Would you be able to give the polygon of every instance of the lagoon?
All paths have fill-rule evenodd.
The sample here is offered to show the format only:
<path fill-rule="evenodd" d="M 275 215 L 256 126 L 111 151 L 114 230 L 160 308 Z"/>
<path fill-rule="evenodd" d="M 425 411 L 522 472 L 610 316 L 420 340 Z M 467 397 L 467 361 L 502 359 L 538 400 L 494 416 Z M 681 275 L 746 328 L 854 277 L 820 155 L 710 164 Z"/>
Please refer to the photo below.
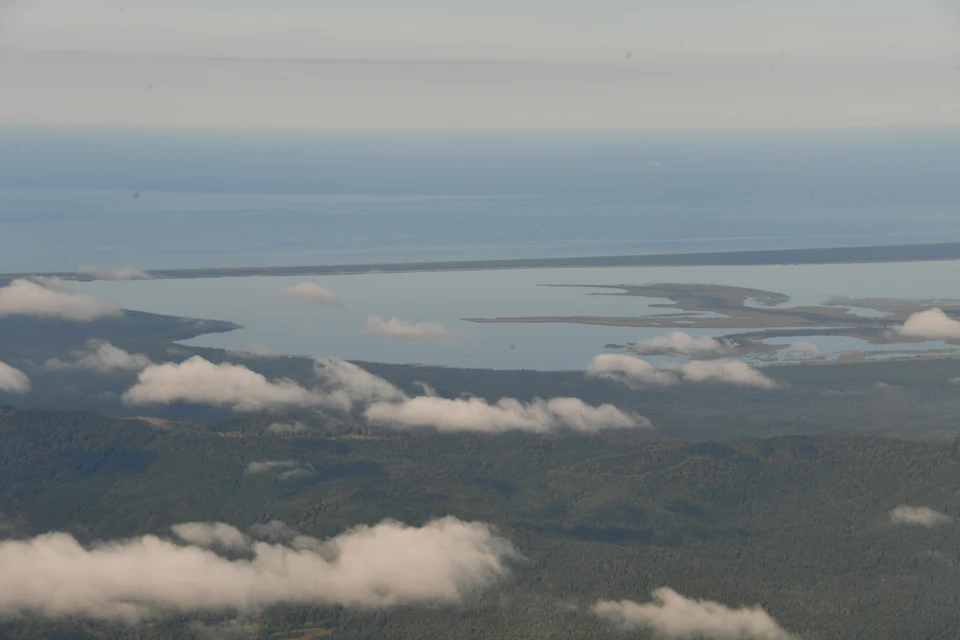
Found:
<path fill-rule="evenodd" d="M 667 311 L 650 305 L 664 300 L 616 295 L 588 288 L 539 286 L 563 284 L 588 285 L 695 283 L 748 287 L 789 294 L 789 306 L 821 304 L 830 297 L 929 299 L 960 298 L 960 262 L 950 262 L 742 267 L 588 268 L 352 275 L 320 277 L 262 277 L 74 283 L 74 289 L 117 302 L 126 308 L 172 315 L 233 321 L 245 326 L 241 331 L 197 337 L 186 344 L 241 350 L 260 344 L 282 354 L 338 357 L 353 360 L 479 368 L 555 370 L 582 369 L 592 357 L 606 350 L 605 346 L 650 338 L 664 332 L 656 328 L 615 327 L 563 323 L 535 324 L 505 323 L 481 324 L 462 321 L 467 317 L 530 316 L 640 316 Z M 435 321 L 452 330 L 467 331 L 467 337 L 452 343 L 364 335 L 363 325 L 370 314 L 410 321 Z M 856 339 L 831 337 L 820 345 L 831 360 L 854 350 L 883 351 L 888 358 L 900 351 L 944 348 L 941 342 L 912 343 L 879 349 Z M 317 282 L 337 295 L 343 307 L 310 305 L 281 295 L 286 288 L 303 281 Z M 691 330 L 694 335 L 723 336 L 736 330 Z"/>

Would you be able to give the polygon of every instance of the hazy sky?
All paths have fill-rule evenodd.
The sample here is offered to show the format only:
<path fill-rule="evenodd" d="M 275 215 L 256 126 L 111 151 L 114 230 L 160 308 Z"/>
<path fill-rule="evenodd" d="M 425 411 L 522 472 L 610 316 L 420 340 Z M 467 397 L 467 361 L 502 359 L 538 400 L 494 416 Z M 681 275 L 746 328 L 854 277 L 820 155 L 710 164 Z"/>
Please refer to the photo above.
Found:
<path fill-rule="evenodd" d="M 333 129 L 547 129 L 769 128 L 960 124 L 960 11 L 952 0 L 231 0 L 164 1 L 51 0 L 0 2 L 0 123 Z"/>

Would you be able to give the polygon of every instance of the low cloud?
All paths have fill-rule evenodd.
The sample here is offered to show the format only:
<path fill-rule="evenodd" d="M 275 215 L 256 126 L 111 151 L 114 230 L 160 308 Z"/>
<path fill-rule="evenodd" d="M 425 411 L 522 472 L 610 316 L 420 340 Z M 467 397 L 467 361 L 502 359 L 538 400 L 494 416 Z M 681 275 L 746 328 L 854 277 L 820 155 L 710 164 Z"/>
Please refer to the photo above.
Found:
<path fill-rule="evenodd" d="M 167 404 L 182 402 L 228 407 L 237 411 L 251 411 L 288 408 L 329 408 L 348 412 L 355 403 L 367 404 L 379 400 L 398 400 L 405 397 L 404 393 L 388 382 L 348 362 L 335 359 L 321 359 L 316 362 L 315 371 L 318 381 L 317 388 L 307 388 L 290 379 L 271 380 L 245 366 L 231 363 L 214 364 L 197 355 L 181 363 L 168 363 L 149 366 L 139 374 L 138 382 L 123 395 L 124 402 L 131 405 L 154 404 Z"/>
<path fill-rule="evenodd" d="M 509 541 L 496 535 L 489 525 L 446 517 L 418 528 L 387 520 L 373 527 L 361 526 L 326 541 L 303 537 L 304 542 L 294 545 L 240 541 L 243 534 L 227 525 L 192 523 L 174 528 L 182 544 L 151 535 L 85 547 L 67 533 L 50 533 L 29 539 L 0 542 L 0 615 L 29 613 L 49 617 L 79 616 L 133 622 L 162 615 L 231 610 L 246 612 L 278 604 L 379 608 L 410 605 L 456 605 L 508 574 L 508 561 L 519 556 Z M 229 560 L 209 548 L 219 546 L 244 551 L 249 557 Z"/>
<path fill-rule="evenodd" d="M 652 602 L 643 604 L 630 601 L 600 601 L 592 608 L 595 615 L 627 630 L 647 630 L 666 640 L 691 640 L 695 639 L 728 640 L 796 640 L 796 636 L 787 632 L 765 611 L 759 607 L 730 608 L 716 602 L 686 598 L 669 588 L 661 588 L 654 591 Z"/>
<path fill-rule="evenodd" d="M 610 380 L 635 388 L 654 386 L 670 386 L 686 382 L 693 383 L 710 382 L 723 383 L 763 389 L 773 389 L 780 386 L 755 368 L 743 362 L 727 360 L 693 361 L 681 365 L 669 364 L 658 367 L 642 359 L 622 354 L 604 354 L 595 357 L 587 366 L 587 375 Z"/>
<path fill-rule="evenodd" d="M 167 404 L 182 402 L 229 407 L 238 411 L 254 411 L 273 408 L 324 406 L 330 401 L 325 395 L 305 388 L 290 379 L 270 381 L 264 376 L 244 366 L 228 363 L 214 364 L 197 355 L 181 363 L 168 363 L 149 366 L 139 374 L 138 382 L 123 395 L 123 401 L 130 405 L 153 404 Z"/>
<path fill-rule="evenodd" d="M 86 276 L 96 280 L 140 280 L 153 278 L 150 274 L 131 265 L 116 269 L 104 269 L 94 266 L 82 266 L 77 271 L 78 274 Z"/>
<path fill-rule="evenodd" d="M 301 477 L 313 476 L 317 471 L 310 465 L 302 465 L 292 460 L 280 461 L 273 461 L 269 460 L 260 462 L 252 462 L 247 465 L 246 472 L 250 474 L 269 474 L 274 475 L 282 480 L 288 480 Z"/>
<path fill-rule="evenodd" d="M 122 371 L 140 371 L 154 364 L 145 354 L 132 354 L 103 340 L 93 339 L 88 341 L 85 350 L 77 350 L 73 352 L 74 361 L 66 361 L 56 358 L 45 361 L 44 367 L 53 370 L 89 370 L 101 373 L 108 373 Z"/>
<path fill-rule="evenodd" d="M 589 376 L 611 380 L 631 387 L 654 386 L 669 386 L 680 382 L 676 375 L 670 372 L 661 370 L 645 360 L 631 356 L 620 354 L 603 354 L 595 357 L 588 365 L 587 372 Z"/>
<path fill-rule="evenodd" d="M 939 308 L 935 307 L 930 309 L 910 315 L 903 325 L 895 327 L 895 332 L 903 336 L 935 340 L 960 340 L 960 322 L 950 317 Z"/>
<path fill-rule="evenodd" d="M 953 520 L 948 516 L 928 507 L 916 507 L 903 504 L 891 510 L 889 515 L 892 523 L 896 524 L 921 526 L 930 528 L 951 522 Z"/>
<path fill-rule="evenodd" d="M 670 366 L 672 371 L 677 372 L 683 381 L 694 383 L 705 382 L 715 382 L 762 389 L 777 389 L 779 385 L 755 368 L 743 362 L 724 360 L 716 360 L 712 361 L 692 361 L 682 365 Z"/>
<path fill-rule="evenodd" d="M 666 335 L 658 336 L 652 339 L 628 343 L 626 346 L 628 350 L 639 355 L 668 355 L 672 354 L 689 355 L 732 355 L 735 351 L 734 345 L 726 340 L 719 340 L 706 336 L 695 338 L 685 332 L 673 331 Z"/>
<path fill-rule="evenodd" d="M 437 340 L 443 342 L 452 342 L 467 337 L 467 332 L 460 330 L 452 330 L 433 322 L 419 322 L 413 323 L 397 318 L 386 320 L 377 315 L 370 315 L 367 319 L 363 330 L 364 334 L 391 338 L 406 339 L 416 339 Z"/>
<path fill-rule="evenodd" d="M 593 432 L 615 428 L 652 428 L 650 421 L 635 414 L 625 412 L 611 405 L 591 406 L 576 398 L 556 398 L 549 400 L 536 399 L 528 404 L 511 398 L 505 398 L 492 405 L 481 398 L 451 399 L 421 395 L 398 403 L 376 403 L 368 408 L 365 415 L 368 421 L 376 424 L 407 427 L 433 427 L 440 431 L 467 431 L 497 433 L 511 431 L 542 433 L 566 429 L 583 432 Z"/>
<path fill-rule="evenodd" d="M 365 415 L 370 423 L 404 427 L 433 427 L 442 431 L 474 431 L 495 433 L 516 430 L 541 433 L 563 430 L 591 432 L 615 428 L 652 428 L 647 419 L 609 405 L 591 406 L 576 398 L 537 399 L 528 403 L 507 397 L 493 405 L 479 398 L 447 399 L 430 395 L 411 397 L 389 382 L 343 360 L 322 359 L 315 362 L 316 387 L 308 388 L 288 379 L 272 381 L 242 365 L 226 363 L 212 364 L 197 355 L 179 364 L 152 365 L 140 372 L 138 382 L 123 395 L 124 402 L 131 405 L 184 402 L 224 406 L 239 411 L 291 408 L 334 409 L 347 412 L 358 405 L 367 407 Z M 276 424 L 268 428 L 269 432 L 281 434 L 302 432 L 302 426 Z M 310 469 L 290 470 L 288 477 L 305 474 Z"/>
<path fill-rule="evenodd" d="M 311 304 L 323 306 L 343 306 L 337 296 L 330 291 L 320 285 L 309 282 L 304 282 L 290 287 L 284 290 L 282 294 L 287 297 L 303 301 Z"/>
<path fill-rule="evenodd" d="M 123 312 L 118 306 L 101 301 L 89 295 L 77 293 L 64 289 L 56 280 L 46 280 L 42 283 L 18 278 L 5 287 L 0 288 L 0 316 L 17 315 L 56 318 L 77 321 L 91 321 L 102 317 L 119 315 Z"/>
<path fill-rule="evenodd" d="M 0 392 L 11 393 L 27 393 L 31 387 L 31 382 L 27 375 L 21 371 L 3 362 L 0 362 Z"/>
<path fill-rule="evenodd" d="M 402 400 L 407 396 L 399 389 L 388 381 L 344 360 L 329 358 L 317 359 L 314 367 L 316 375 L 322 382 L 326 390 L 327 405 L 347 411 L 355 404 L 368 404 L 372 402 L 384 400 Z"/>

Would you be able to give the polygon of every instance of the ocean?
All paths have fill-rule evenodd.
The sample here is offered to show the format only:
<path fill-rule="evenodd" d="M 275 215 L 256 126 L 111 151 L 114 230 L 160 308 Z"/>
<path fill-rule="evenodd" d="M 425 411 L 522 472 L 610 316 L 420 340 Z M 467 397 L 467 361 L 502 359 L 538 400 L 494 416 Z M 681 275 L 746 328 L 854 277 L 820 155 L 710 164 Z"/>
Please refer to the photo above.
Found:
<path fill-rule="evenodd" d="M 960 134 L 934 130 L 884 130 L 772 133 L 741 132 L 524 134 L 169 132 L 14 128 L 0 127 L 0 272 L 61 271 L 86 266 L 116 267 L 131 264 L 143 269 L 576 256 L 960 241 Z"/>

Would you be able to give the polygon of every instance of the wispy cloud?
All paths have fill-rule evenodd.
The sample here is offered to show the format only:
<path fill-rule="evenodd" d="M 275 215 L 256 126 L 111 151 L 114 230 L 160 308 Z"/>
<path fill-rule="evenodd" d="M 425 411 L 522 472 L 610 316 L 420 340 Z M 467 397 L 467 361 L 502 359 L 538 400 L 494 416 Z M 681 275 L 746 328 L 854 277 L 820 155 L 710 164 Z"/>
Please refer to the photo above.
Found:
<path fill-rule="evenodd" d="M 275 460 L 268 460 L 259 462 L 252 462 L 247 465 L 246 472 L 250 474 L 272 474 L 282 480 L 288 480 L 301 477 L 313 476 L 316 472 L 312 465 L 303 465 L 292 460 L 277 461 Z"/>
<path fill-rule="evenodd" d="M 67 533 L 50 533 L 30 539 L 0 542 L 0 614 L 15 615 L 27 612 L 48 617 L 82 616 L 91 618 L 133 621 L 169 614 L 233 609 L 244 612 L 282 603 L 377 608 L 410 605 L 458 605 L 475 592 L 491 585 L 508 573 L 508 561 L 519 555 L 509 541 L 496 535 L 489 525 L 448 517 L 414 528 L 389 520 L 372 527 L 361 526 L 326 541 L 300 536 L 288 545 L 251 541 L 244 545 L 243 534 L 227 525 L 193 523 L 173 529 L 185 545 L 150 535 L 85 547 Z M 218 545 L 247 553 L 248 558 L 228 559 L 209 549 Z"/>
<path fill-rule="evenodd" d="M 251 544 L 249 538 L 237 528 L 227 524 L 218 522 L 211 523 L 207 522 L 195 522 L 175 525 L 170 528 L 176 537 L 189 544 L 204 548 L 213 548 L 218 547 L 229 550 L 247 550 Z"/>
<path fill-rule="evenodd" d="M 94 266 L 83 266 L 77 269 L 78 274 L 86 276 L 96 280 L 140 280 L 153 278 L 150 274 L 131 265 L 116 269 L 104 269 Z"/>
<path fill-rule="evenodd" d="M 596 615 L 627 630 L 648 630 L 667 640 L 690 640 L 697 638 L 716 640 L 797 640 L 795 636 L 787 632 L 761 607 L 743 607 L 734 609 L 715 602 L 687 598 L 668 588 L 661 588 L 654 591 L 652 602 L 641 604 L 631 601 L 600 601 L 592 609 Z"/>
<path fill-rule="evenodd" d="M 775 389 L 780 385 L 763 374 L 757 369 L 743 362 L 726 360 L 692 361 L 685 364 L 668 364 L 658 367 L 642 359 L 622 354 L 603 354 L 595 357 L 587 366 L 587 375 L 610 380 L 632 387 L 669 386 L 685 382 L 693 383 L 712 382 L 764 389 Z"/>
<path fill-rule="evenodd" d="M 101 301 L 89 295 L 72 292 L 66 289 L 57 280 L 47 280 L 41 283 L 19 278 L 0 290 L 0 316 L 17 315 L 58 318 L 76 321 L 91 321 L 102 317 L 119 315 L 123 312 L 118 306 Z"/>
<path fill-rule="evenodd" d="M 109 373 L 117 371 L 137 371 L 145 369 L 153 364 L 148 356 L 141 354 L 132 354 L 104 340 L 92 339 L 87 342 L 87 349 L 73 351 L 74 361 L 65 361 L 57 358 L 46 360 L 44 367 L 53 370 L 89 370 L 104 373 Z"/>
<path fill-rule="evenodd" d="M 583 432 L 593 432 L 616 428 L 652 428 L 650 421 L 635 414 L 622 411 L 612 405 L 591 406 L 576 398 L 556 398 L 549 400 L 536 399 L 528 404 L 512 398 L 503 398 L 493 405 L 480 398 L 451 399 L 429 396 L 420 396 L 397 403 L 376 403 L 368 408 L 365 415 L 369 421 L 378 424 L 407 427 L 433 427 L 440 431 L 468 431 L 496 433 L 510 431 L 523 431 L 541 433 L 566 429 Z"/>
<path fill-rule="evenodd" d="M 671 331 L 670 333 L 650 339 L 628 343 L 626 346 L 628 350 L 639 355 L 666 355 L 670 354 L 691 355 L 732 355 L 735 351 L 733 344 L 726 340 L 719 340 L 706 336 L 695 338 L 685 332 L 677 331 Z"/>
<path fill-rule="evenodd" d="M 905 525 L 913 525 L 927 527 L 932 527 L 952 522 L 952 519 L 948 516 L 928 507 L 916 507 L 903 504 L 891 509 L 890 514 L 891 523 Z"/>
<path fill-rule="evenodd" d="M 283 291 L 284 296 L 320 306 L 343 306 L 337 296 L 330 291 L 319 284 L 309 282 L 305 282 L 291 286 Z"/>
<path fill-rule="evenodd" d="M 902 336 L 936 340 L 960 340 L 960 322 L 950 317 L 940 308 L 934 307 L 927 310 L 910 315 L 903 325 L 895 327 L 895 331 Z"/>
<path fill-rule="evenodd" d="M 391 338 L 406 339 L 420 339 L 435 340 L 448 343 L 457 341 L 468 336 L 467 332 L 462 330 L 451 330 L 437 323 L 423 321 L 412 323 L 395 317 L 387 320 L 377 315 L 370 315 L 367 319 L 363 330 L 364 334 Z"/>
<path fill-rule="evenodd" d="M 308 427 L 299 422 L 285 423 L 275 422 L 268 426 L 267 431 L 269 433 L 280 435 L 292 435 L 302 433 L 309 431 Z"/>
<path fill-rule="evenodd" d="M 800 341 L 789 344 L 785 350 L 811 357 L 819 358 L 824 356 L 822 349 L 814 343 L 806 341 Z"/>
<path fill-rule="evenodd" d="M 0 362 L 0 392 L 13 393 L 27 393 L 31 387 L 31 382 L 27 375 L 21 371 L 1 361 Z"/>

